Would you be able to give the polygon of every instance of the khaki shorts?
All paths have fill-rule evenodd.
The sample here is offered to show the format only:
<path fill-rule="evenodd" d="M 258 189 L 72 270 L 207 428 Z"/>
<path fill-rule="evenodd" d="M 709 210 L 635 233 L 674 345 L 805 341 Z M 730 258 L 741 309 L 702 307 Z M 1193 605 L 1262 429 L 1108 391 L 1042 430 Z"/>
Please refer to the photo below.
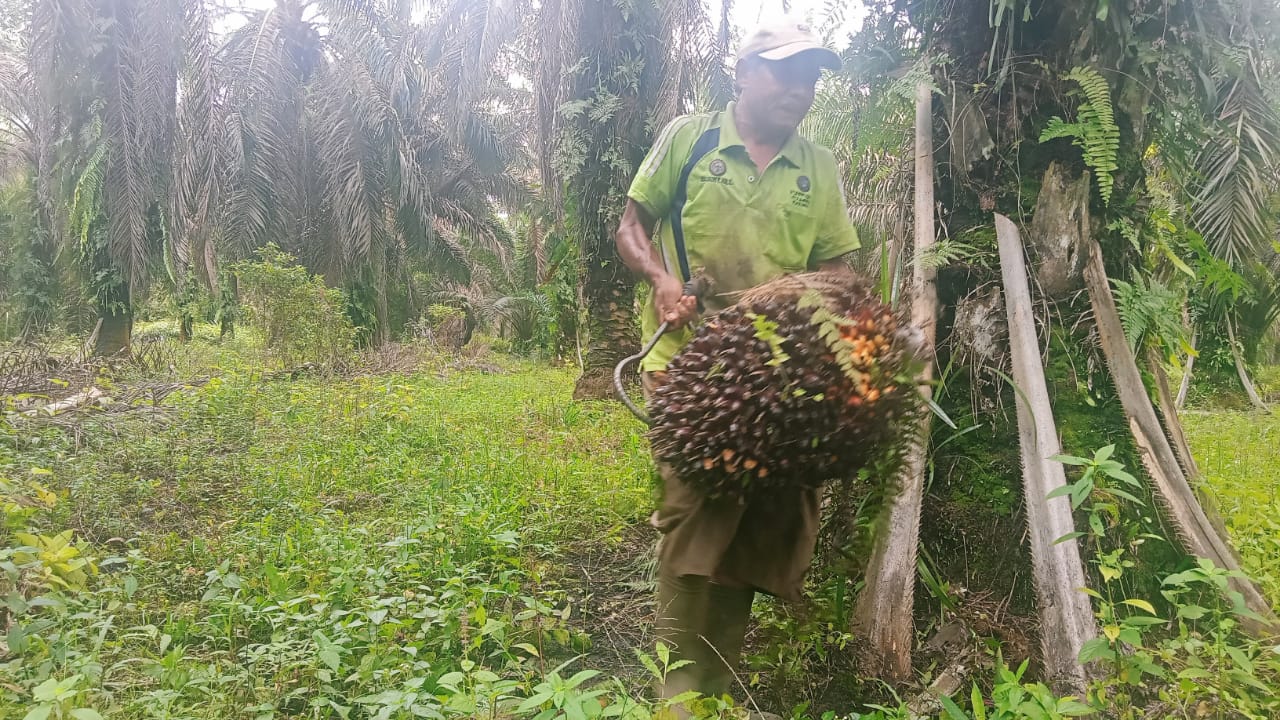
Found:
<path fill-rule="evenodd" d="M 671 577 L 694 575 L 708 577 L 721 584 L 750 588 L 790 600 L 800 599 L 804 578 L 813 557 L 820 521 L 820 494 L 815 488 L 780 491 L 742 501 L 734 499 L 709 499 L 684 482 L 671 466 L 655 459 L 663 484 L 661 503 L 651 522 L 664 536 L 659 548 L 660 571 Z M 642 377 L 646 399 L 661 382 L 662 373 L 644 373 Z"/>

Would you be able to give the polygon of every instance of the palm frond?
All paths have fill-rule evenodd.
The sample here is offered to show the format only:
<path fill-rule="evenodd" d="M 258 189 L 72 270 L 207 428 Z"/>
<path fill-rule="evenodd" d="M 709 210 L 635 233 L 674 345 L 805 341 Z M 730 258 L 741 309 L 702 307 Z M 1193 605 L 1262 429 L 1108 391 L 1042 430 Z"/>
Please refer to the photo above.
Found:
<path fill-rule="evenodd" d="M 701 0 L 663 0 L 659 5 L 659 37 L 664 38 L 665 56 L 662 61 L 661 80 L 650 121 L 656 127 L 662 127 L 676 117 L 691 111 L 689 101 L 695 94 L 694 89 L 710 74 L 714 77 L 716 68 L 721 68 L 721 75 L 727 61 L 726 49 L 716 42 L 707 47 L 706 39 L 711 33 L 711 24 Z"/>
<path fill-rule="evenodd" d="M 194 264 L 193 257 L 199 257 L 205 285 L 211 288 L 216 281 L 216 269 L 205 260 L 212 256 L 204 250 L 211 224 L 211 211 L 217 201 L 219 171 L 216 163 L 219 136 L 223 128 L 220 117 L 222 109 L 216 100 L 219 90 L 218 80 L 214 74 L 214 54 L 210 39 L 209 19 L 203 2 L 186 3 L 184 21 L 184 40 L 177 138 L 178 145 L 172 170 L 174 181 L 171 237 L 174 260 L 179 275 Z"/>
<path fill-rule="evenodd" d="M 103 139 L 108 149 L 103 200 L 107 217 L 107 242 L 111 261 L 131 287 L 142 288 L 151 258 L 147 226 L 155 204 L 166 197 L 173 143 L 173 123 L 177 70 L 175 33 L 181 24 L 176 3 L 165 0 L 138 0 L 104 6 L 103 52 L 89 70 L 101 72 L 102 92 Z"/>
<path fill-rule="evenodd" d="M 325 184 L 330 211 L 346 262 L 354 266 L 362 264 L 386 248 L 385 204 L 380 192 L 385 176 L 377 161 L 376 150 L 361 121 L 368 118 L 339 81 L 334 81 L 320 93 L 318 113 L 320 131 L 317 135 L 318 157 Z"/>
<path fill-rule="evenodd" d="M 1274 220 L 1268 201 L 1276 185 L 1280 163 L 1280 117 L 1270 105 L 1256 74 L 1256 69 L 1251 65 L 1225 87 L 1209 140 L 1195 162 L 1199 182 L 1190 199 L 1192 225 L 1207 241 L 1214 253 L 1235 267 L 1243 267 L 1271 239 Z"/>

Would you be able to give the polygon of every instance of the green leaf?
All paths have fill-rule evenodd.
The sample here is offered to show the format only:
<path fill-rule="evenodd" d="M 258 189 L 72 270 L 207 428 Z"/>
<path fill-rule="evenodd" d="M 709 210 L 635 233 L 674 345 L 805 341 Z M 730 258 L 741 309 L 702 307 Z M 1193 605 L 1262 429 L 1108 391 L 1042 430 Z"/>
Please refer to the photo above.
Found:
<path fill-rule="evenodd" d="M 585 681 L 600 675 L 600 671 L 589 669 L 580 671 L 571 677 L 567 682 L 568 687 L 575 688 Z"/>
<path fill-rule="evenodd" d="M 1113 495 L 1124 499 L 1141 506 L 1145 506 L 1145 503 L 1139 498 L 1125 491 L 1115 488 L 1111 488 L 1107 491 Z"/>
<path fill-rule="evenodd" d="M 50 704 L 41 704 L 33 708 L 24 716 L 23 720 L 46 720 L 51 715 L 54 705 Z"/>
<path fill-rule="evenodd" d="M 1126 599 L 1121 602 L 1126 605 L 1127 605 L 1141 609 L 1153 615 L 1156 613 L 1155 608 L 1148 601 L 1140 599 Z"/>
<path fill-rule="evenodd" d="M 1056 488 L 1046 495 L 1046 500 L 1069 495 L 1073 492 L 1073 485 L 1068 484 Z"/>
<path fill-rule="evenodd" d="M 651 656 L 645 653 L 640 652 L 637 648 L 636 653 L 638 659 L 648 672 L 656 679 L 661 677 L 663 673 L 658 667 Z"/>
<path fill-rule="evenodd" d="M 933 413 L 945 424 L 953 430 L 960 429 L 941 407 L 930 397 L 924 397 L 925 402 Z"/>
<path fill-rule="evenodd" d="M 1177 617 L 1189 620 L 1195 620 L 1204 617 L 1208 612 L 1207 608 L 1197 605 L 1183 605 L 1178 607 L 1177 613 Z"/>
<path fill-rule="evenodd" d="M 465 676 L 462 672 L 454 671 L 443 675 L 437 680 L 437 684 L 443 686 L 449 686 L 456 687 L 465 680 Z"/>
<path fill-rule="evenodd" d="M 688 690 L 678 694 L 665 702 L 672 706 L 676 706 L 687 703 L 702 697 L 701 693 L 692 690 Z"/>
<path fill-rule="evenodd" d="M 1227 653 L 1235 662 L 1238 667 L 1245 672 L 1251 674 L 1254 672 L 1254 666 L 1252 661 L 1239 649 L 1231 645 L 1226 645 L 1225 649 Z"/>
<path fill-rule="evenodd" d="M 1095 709 L 1070 697 L 1059 699 L 1056 709 L 1059 714 L 1071 717 L 1076 717 L 1090 715 L 1096 713 Z"/>
<path fill-rule="evenodd" d="M 70 715 L 77 720 L 103 720 L 102 716 L 95 710 L 88 708 L 78 708 L 70 711 Z"/>
<path fill-rule="evenodd" d="M 946 712 L 947 716 L 952 720 L 970 720 L 966 713 L 958 707 L 951 698 L 941 694 L 938 699 Z"/>
<path fill-rule="evenodd" d="M 1103 472 L 1110 477 L 1120 480 L 1134 487 L 1141 487 L 1141 482 L 1131 474 L 1121 469 L 1114 470 L 1112 469 L 1108 469 Z"/>
<path fill-rule="evenodd" d="M 534 695 L 523 701 L 516 709 L 516 713 L 524 713 L 542 706 L 554 696 L 554 692 L 543 692 Z"/>
<path fill-rule="evenodd" d="M 1096 659 L 1112 660 L 1115 656 L 1115 651 L 1111 648 L 1107 639 L 1099 637 L 1089 640 L 1082 647 L 1078 659 L 1081 664 L 1085 664 Z"/>
<path fill-rule="evenodd" d="M 1090 464 L 1089 460 L 1085 458 L 1069 455 L 1060 454 L 1049 457 L 1050 460 L 1069 465 L 1080 466 Z"/>
<path fill-rule="evenodd" d="M 1101 537 L 1105 535 L 1105 527 L 1101 515 L 1097 512 L 1095 507 L 1095 512 L 1092 512 L 1089 517 L 1090 529 L 1096 537 Z"/>
<path fill-rule="evenodd" d="M 581 703 L 575 698 L 564 704 L 562 709 L 567 719 L 568 720 L 588 720 L 584 712 Z"/>
<path fill-rule="evenodd" d="M 976 682 L 971 685 L 970 699 L 974 720 L 986 720 L 986 710 L 983 696 Z"/>
<path fill-rule="evenodd" d="M 335 672 L 339 670 L 341 662 L 339 653 L 330 649 L 320 651 L 318 655 L 321 662 Z"/>
<path fill-rule="evenodd" d="M 1052 543 L 1054 545 L 1074 540 L 1085 535 L 1085 533 L 1078 531 L 1074 531 L 1065 534 L 1056 539 Z"/>
<path fill-rule="evenodd" d="M 1082 505 L 1094 488 L 1094 483 L 1092 479 L 1087 477 L 1081 479 L 1073 488 L 1071 497 L 1073 509 L 1077 509 Z"/>
<path fill-rule="evenodd" d="M 536 647 L 529 643 L 517 643 L 512 646 L 513 648 L 520 649 L 536 657 L 541 657 L 540 653 Z"/>
<path fill-rule="evenodd" d="M 1139 615 L 1124 618 L 1124 624 L 1131 627 L 1140 627 L 1164 624 L 1168 621 L 1158 617 L 1144 616 Z"/>

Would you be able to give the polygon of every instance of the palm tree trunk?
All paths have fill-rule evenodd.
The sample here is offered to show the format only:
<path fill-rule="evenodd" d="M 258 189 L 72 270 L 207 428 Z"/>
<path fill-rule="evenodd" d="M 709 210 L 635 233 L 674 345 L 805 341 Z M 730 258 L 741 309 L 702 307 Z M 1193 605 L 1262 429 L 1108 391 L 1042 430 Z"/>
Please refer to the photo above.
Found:
<path fill-rule="evenodd" d="M 602 233 L 608 237 L 595 238 L 588 248 L 584 248 L 583 263 L 582 300 L 587 310 L 588 343 L 582 373 L 575 385 L 573 397 L 577 399 L 604 399 L 612 396 L 612 373 L 616 364 L 632 352 L 638 341 L 635 323 L 634 298 L 635 281 L 617 255 L 612 236 Z"/>
<path fill-rule="evenodd" d="M 1189 353 L 1187 358 L 1185 370 L 1181 381 L 1179 390 L 1174 403 L 1174 409 L 1179 411 L 1183 408 L 1189 389 L 1192 379 L 1194 364 L 1196 357 L 1195 351 L 1198 337 L 1196 333 L 1193 333 L 1190 343 L 1193 352 Z"/>
<path fill-rule="evenodd" d="M 1267 406 L 1260 397 L 1250 377 L 1237 340 L 1233 320 L 1229 316 L 1226 321 L 1230 346 L 1235 367 L 1240 381 L 1252 405 L 1256 408 L 1265 410 Z"/>
<path fill-rule="evenodd" d="M 15 281 L 22 293 L 23 305 L 20 309 L 20 334 L 23 339 L 31 339 L 47 331 L 53 323 L 58 291 L 58 276 L 56 266 L 57 248 L 52 213 L 39 194 L 39 184 L 35 176 L 30 176 L 26 179 L 31 197 L 31 216 L 32 226 L 27 233 L 28 259 Z"/>
<path fill-rule="evenodd" d="M 1087 586 L 1077 541 L 1060 539 L 1074 531 L 1071 502 L 1064 496 L 1049 498 L 1050 494 L 1067 485 L 1063 465 L 1049 458 L 1062 453 L 1039 350 L 1021 238 L 1015 225 L 1006 217 L 996 213 L 995 220 L 1007 309 L 1014 381 L 1021 390 L 1016 407 L 1024 478 L 1026 511 L 1041 629 L 1040 643 L 1046 675 L 1056 690 L 1084 694 L 1087 677 L 1077 658 L 1085 643 L 1097 636 L 1097 628 L 1088 596 L 1080 589 Z"/>
<path fill-rule="evenodd" d="M 369 251 L 372 279 L 372 290 L 374 306 L 374 325 L 370 339 L 371 345 L 377 349 L 383 346 L 390 340 L 388 300 L 388 280 L 387 265 L 389 249 L 386 241 L 375 241 Z M 385 212 L 387 216 L 386 226 L 389 232 L 395 227 L 393 210 L 388 206 Z"/>
<path fill-rule="evenodd" d="M 1169 438 L 1188 477 L 1198 477 L 1199 473 L 1176 408 L 1176 404 L 1172 394 L 1168 376 L 1157 352 L 1148 346 L 1146 353 L 1146 360 L 1149 371 L 1156 380 L 1157 402 Z"/>
<path fill-rule="evenodd" d="M 128 354 L 131 341 L 132 323 L 133 319 L 129 299 L 128 285 L 121 283 L 118 291 L 114 292 L 112 297 L 105 299 L 99 298 L 99 320 L 96 338 L 94 345 L 94 355 L 102 357 L 111 357 Z"/>
<path fill-rule="evenodd" d="M 913 616 L 920 515 L 925 476 L 931 415 L 925 413 L 922 418 L 916 442 L 907 455 L 901 473 L 901 488 L 888 510 L 883 530 L 877 535 L 863 588 L 855 612 L 855 623 L 867 639 L 863 661 L 870 673 L 900 682 L 910 678 L 914 629 Z M 931 89 L 927 83 L 920 83 L 916 88 L 915 257 L 920 257 L 934 244 L 934 178 Z M 914 262 L 912 322 L 922 333 L 922 356 L 927 359 L 922 378 L 922 392 L 932 392 L 926 383 L 932 381 L 937 309 L 936 268 L 927 263 Z"/>
<path fill-rule="evenodd" d="M 1186 551 L 1228 570 L 1240 570 L 1240 563 L 1227 540 L 1208 517 L 1190 485 L 1165 435 L 1147 394 L 1135 361 L 1128 345 L 1105 271 L 1100 247 L 1096 241 L 1090 241 L 1084 275 L 1105 358 L 1144 465 Z M 1241 622 L 1247 631 L 1260 636 L 1275 630 L 1274 616 L 1266 600 L 1255 585 L 1245 577 L 1234 577 L 1229 580 L 1230 588 L 1241 593 L 1247 606 L 1265 620 L 1261 622 L 1244 618 Z"/>

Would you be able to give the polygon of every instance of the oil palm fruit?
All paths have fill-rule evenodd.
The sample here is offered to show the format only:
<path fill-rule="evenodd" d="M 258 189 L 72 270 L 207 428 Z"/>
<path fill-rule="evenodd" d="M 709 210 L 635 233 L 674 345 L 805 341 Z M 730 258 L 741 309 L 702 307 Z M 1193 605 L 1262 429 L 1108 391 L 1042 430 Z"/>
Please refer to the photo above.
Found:
<path fill-rule="evenodd" d="M 846 272 L 820 272 L 786 276 L 742 294 L 737 303 L 707 318 L 668 367 L 666 379 L 649 400 L 653 423 L 649 437 L 658 458 L 672 465 L 681 477 L 710 496 L 741 498 L 783 488 L 816 487 L 833 477 L 849 477 L 863 467 L 904 452 L 922 404 L 914 379 L 918 371 L 916 332 L 901 322 L 859 279 Z"/>

